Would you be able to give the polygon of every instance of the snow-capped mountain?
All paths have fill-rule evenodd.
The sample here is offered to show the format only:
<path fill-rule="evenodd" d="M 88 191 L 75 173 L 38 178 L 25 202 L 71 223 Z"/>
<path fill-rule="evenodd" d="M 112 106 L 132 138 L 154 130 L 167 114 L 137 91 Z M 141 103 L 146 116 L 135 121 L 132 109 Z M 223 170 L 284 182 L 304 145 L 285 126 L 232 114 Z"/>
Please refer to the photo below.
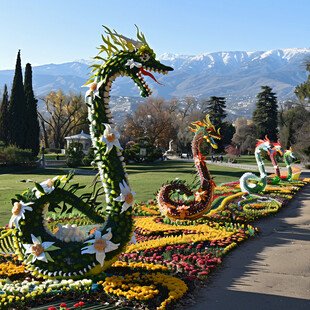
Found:
<path fill-rule="evenodd" d="M 241 112 L 246 114 L 251 112 L 255 98 L 262 85 L 269 85 L 277 95 L 279 101 L 294 98 L 294 90 L 297 85 L 306 80 L 307 76 L 304 63 L 305 59 L 310 58 L 310 48 L 289 48 L 266 51 L 257 51 L 249 52 L 241 51 L 206 53 L 196 56 L 165 54 L 158 58 L 161 62 L 174 68 L 174 71 L 164 76 L 156 74 L 156 78 L 166 87 L 158 85 L 150 79 L 146 78 L 155 96 L 170 98 L 190 96 L 200 97 L 221 96 L 226 97 L 228 106 L 232 114 Z M 60 64 L 50 64 L 33 67 L 33 85 L 36 96 L 40 97 L 52 90 L 56 90 L 60 88 L 65 92 L 71 91 L 76 92 L 84 92 L 87 88 L 80 88 L 88 79 L 90 61 L 84 60 L 78 60 L 72 62 Z M 113 85 L 111 95 L 116 96 L 134 96 L 139 97 L 139 91 L 130 78 L 116 79 Z M 13 80 L 13 70 L 1 70 L 0 75 L 0 90 L 6 82 L 10 88 Z"/>

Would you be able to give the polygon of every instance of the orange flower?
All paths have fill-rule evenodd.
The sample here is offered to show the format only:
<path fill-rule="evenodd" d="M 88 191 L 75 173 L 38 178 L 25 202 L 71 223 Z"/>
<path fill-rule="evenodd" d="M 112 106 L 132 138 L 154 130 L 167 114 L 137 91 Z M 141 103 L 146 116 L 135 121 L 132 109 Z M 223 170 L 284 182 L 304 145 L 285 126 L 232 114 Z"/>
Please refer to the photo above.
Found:
<path fill-rule="evenodd" d="M 208 197 L 208 193 L 207 191 L 203 191 L 200 187 L 197 192 L 195 194 L 195 200 L 199 202 L 203 200 L 204 202 Z"/>

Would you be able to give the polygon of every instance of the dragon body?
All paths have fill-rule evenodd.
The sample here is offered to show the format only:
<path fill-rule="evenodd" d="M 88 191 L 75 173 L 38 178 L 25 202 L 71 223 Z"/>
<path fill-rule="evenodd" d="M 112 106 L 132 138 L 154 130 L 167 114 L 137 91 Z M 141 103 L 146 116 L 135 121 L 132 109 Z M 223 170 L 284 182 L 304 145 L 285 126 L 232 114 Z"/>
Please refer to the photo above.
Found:
<path fill-rule="evenodd" d="M 290 146 L 289 150 L 285 150 L 283 157 L 287 168 L 287 175 L 286 179 L 284 176 L 283 180 L 290 181 L 292 181 L 292 172 L 291 163 L 296 159 L 293 153 L 293 151 L 291 147 Z"/>
<path fill-rule="evenodd" d="M 109 104 L 111 87 L 115 79 L 119 76 L 128 76 L 134 81 L 141 91 L 141 96 L 146 97 L 152 93 L 142 76 L 147 75 L 157 82 L 151 71 L 165 74 L 174 69 L 160 63 L 155 58 L 155 54 L 147 43 L 143 34 L 137 29 L 137 40 L 129 39 L 105 27 L 107 36 L 102 36 L 103 44 L 99 47 L 100 53 L 94 58 L 104 63 L 92 65 L 92 75 L 86 84 L 89 89 L 86 93 L 90 125 L 90 131 L 95 152 L 95 162 L 98 166 L 107 204 L 105 216 L 103 207 L 95 203 L 97 192 L 77 196 L 76 191 L 79 185 L 72 185 L 67 191 L 64 187 L 70 178 L 66 176 L 61 176 L 36 185 L 35 189 L 26 191 L 15 200 L 10 223 L 11 229 L 9 234 L 13 237 L 15 250 L 21 260 L 25 261 L 28 268 L 33 271 L 35 275 L 46 277 L 84 277 L 91 274 L 97 274 L 109 267 L 118 257 L 131 239 L 133 228 L 131 210 L 135 193 L 131 191 L 119 140 L 119 135 L 113 125 L 113 120 Z M 53 210 L 63 202 L 63 209 L 75 208 L 89 218 L 97 226 L 95 231 L 87 235 L 74 225 L 59 225 L 57 233 L 48 230 L 47 222 L 44 218 L 47 211 Z M 106 59 L 100 56 L 104 51 L 107 55 Z"/>
<path fill-rule="evenodd" d="M 273 147 L 270 152 L 269 155 L 271 161 L 274 167 L 275 171 L 275 176 L 271 178 L 268 178 L 268 182 L 269 180 L 274 185 L 279 183 L 281 179 L 281 176 L 280 169 L 277 163 L 275 156 L 278 152 L 282 157 L 284 153 L 284 151 L 279 141 L 279 139 L 276 143 L 272 143 Z"/>
<path fill-rule="evenodd" d="M 214 148 L 218 148 L 214 140 L 215 139 L 221 139 L 222 137 L 219 132 L 215 130 L 209 119 L 208 114 L 204 122 L 197 121 L 191 124 L 196 128 L 191 128 L 195 135 L 192 141 L 192 151 L 196 168 L 198 172 L 200 180 L 200 186 L 198 190 L 194 192 L 194 191 L 181 182 L 174 182 L 163 186 L 158 192 L 157 199 L 162 214 L 174 220 L 185 220 L 183 219 L 193 220 L 199 218 L 211 208 L 211 204 L 213 199 L 213 195 L 215 184 L 212 179 L 206 164 L 205 157 L 201 154 L 199 146 L 204 139 Z M 184 202 L 175 200 L 170 196 L 177 191 L 182 192 L 188 197 L 193 196 L 195 198 Z"/>
<path fill-rule="evenodd" d="M 242 175 L 240 179 L 240 187 L 242 192 L 253 193 L 257 193 L 262 191 L 266 188 L 267 182 L 267 175 L 265 170 L 264 163 L 261 156 L 261 152 L 262 150 L 266 151 L 269 155 L 271 151 L 271 146 L 270 141 L 266 136 L 264 140 L 258 140 L 258 142 L 255 149 L 255 157 L 258 167 L 260 173 L 260 177 L 258 177 L 254 174 L 248 172 Z"/>

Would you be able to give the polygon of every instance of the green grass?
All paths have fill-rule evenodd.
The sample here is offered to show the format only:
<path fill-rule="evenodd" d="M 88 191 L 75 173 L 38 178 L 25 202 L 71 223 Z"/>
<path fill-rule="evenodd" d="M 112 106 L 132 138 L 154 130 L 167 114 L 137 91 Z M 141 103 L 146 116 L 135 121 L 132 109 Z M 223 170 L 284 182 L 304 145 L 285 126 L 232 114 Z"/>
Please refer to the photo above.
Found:
<path fill-rule="evenodd" d="M 185 180 L 189 183 L 192 183 L 195 177 L 196 171 L 193 163 L 177 161 L 167 161 L 159 163 L 147 163 L 136 165 L 129 165 L 128 170 L 132 190 L 136 192 L 136 201 L 145 201 L 154 198 L 154 193 L 167 181 L 171 181 L 178 177 L 181 180 Z M 218 184 L 235 180 L 239 178 L 245 171 L 241 169 L 227 167 L 214 165 L 209 165 L 208 167 L 211 174 L 214 178 L 214 181 Z"/>
<path fill-rule="evenodd" d="M 173 180 L 177 178 L 184 180 L 190 183 L 194 180 L 194 173 L 193 163 L 174 161 L 167 161 L 158 163 L 149 163 L 130 165 L 127 168 L 130 180 L 131 188 L 136 194 L 136 201 L 146 201 L 154 198 L 154 193 L 161 188 L 162 184 L 169 180 Z M 11 198 L 15 198 L 15 194 L 20 194 L 28 188 L 33 188 L 34 184 L 30 182 L 20 182 L 23 180 L 32 180 L 37 182 L 41 182 L 58 175 L 64 174 L 68 172 L 61 169 L 37 169 L 26 172 L 18 172 L 10 174 L 4 174 L 0 175 L 0 226 L 6 225 L 11 217 L 11 207 L 12 209 Z M 218 184 L 239 179 L 245 170 L 221 166 L 209 165 L 209 170 L 215 181 Z M 94 179 L 94 175 L 76 175 L 71 182 L 89 186 Z M 91 189 L 87 187 L 80 192 L 89 192 Z"/>
<path fill-rule="evenodd" d="M 66 159 L 66 155 L 65 154 L 56 154 L 52 153 L 50 154 L 45 154 L 44 156 L 46 160 L 56 160 L 57 156 L 58 155 L 60 160 L 64 160 Z"/>
<path fill-rule="evenodd" d="M 257 165 L 254 155 L 241 155 L 240 157 L 225 155 L 227 156 L 224 156 L 225 161 L 227 162 L 228 158 L 234 158 L 237 162 L 237 164 L 253 165 Z M 272 166 L 272 164 L 270 160 L 268 159 L 264 159 L 263 157 L 264 164 L 267 166 Z M 284 167 L 286 166 L 284 162 L 278 162 L 279 167 Z"/>

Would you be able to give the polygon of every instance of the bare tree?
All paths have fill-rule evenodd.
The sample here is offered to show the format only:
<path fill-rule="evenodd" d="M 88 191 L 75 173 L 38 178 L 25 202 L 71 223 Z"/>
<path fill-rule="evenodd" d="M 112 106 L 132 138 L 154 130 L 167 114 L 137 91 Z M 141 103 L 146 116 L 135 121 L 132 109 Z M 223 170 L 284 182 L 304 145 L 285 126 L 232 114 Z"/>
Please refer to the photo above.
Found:
<path fill-rule="evenodd" d="M 127 115 L 124 126 L 123 131 L 124 136 L 130 140 L 134 140 L 140 137 L 148 137 L 151 144 L 157 144 L 162 147 L 167 147 L 171 138 L 175 136 L 175 131 L 173 125 L 175 119 L 176 101 L 165 102 L 164 98 L 149 98 L 145 104 L 140 105 L 133 115 Z"/>
<path fill-rule="evenodd" d="M 55 148 L 59 148 L 63 147 L 64 143 L 64 138 L 70 134 L 74 133 L 74 130 L 78 128 L 83 125 L 87 124 L 87 107 L 82 96 L 83 95 L 77 95 L 70 93 L 70 95 L 65 95 L 60 89 L 57 93 L 53 91 L 49 92 L 45 97 L 40 99 L 45 102 L 47 113 L 38 113 L 40 120 L 48 126 L 47 133 L 49 135 L 49 139 L 53 142 Z"/>

